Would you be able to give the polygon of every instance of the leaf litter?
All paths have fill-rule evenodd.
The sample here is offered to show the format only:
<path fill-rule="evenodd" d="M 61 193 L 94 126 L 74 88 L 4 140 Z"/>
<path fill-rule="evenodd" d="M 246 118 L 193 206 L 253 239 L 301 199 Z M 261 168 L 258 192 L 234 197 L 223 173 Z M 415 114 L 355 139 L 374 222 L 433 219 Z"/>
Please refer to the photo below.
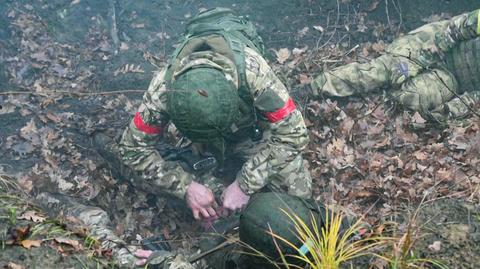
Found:
<path fill-rule="evenodd" d="M 54 41 L 43 25 L 41 18 L 28 12 L 17 12 L 13 9 L 7 14 L 12 20 L 11 26 L 18 34 L 19 54 L 8 57 L 6 69 L 20 88 L 30 89 L 38 94 L 34 96 L 9 96 L 0 114 L 13 114 L 17 112 L 28 119 L 16 134 L 9 135 L 1 145 L 3 150 L 36 160 L 31 170 L 23 172 L 19 177 L 19 182 L 29 194 L 37 188 L 63 193 L 97 203 L 111 209 L 114 224 L 127 240 L 134 242 L 137 234 L 144 236 L 161 233 L 172 239 L 182 238 L 178 233 L 189 227 L 184 218 L 165 209 L 165 199 L 157 199 L 154 205 L 147 203 L 147 196 L 112 177 L 107 167 L 78 136 L 91 134 L 97 130 L 117 131 L 125 126 L 125 119 L 139 104 L 138 98 L 122 95 L 80 98 L 81 109 L 67 100 L 68 96 L 46 92 L 51 89 L 60 89 L 71 92 L 84 91 L 90 87 L 96 70 L 89 67 L 78 67 L 78 54 L 91 59 L 109 59 L 112 49 L 104 33 L 94 28 L 90 29 L 89 39 L 97 41 L 81 49 Z M 454 194 L 472 201 L 480 200 L 479 122 L 474 117 L 468 118 L 460 123 L 452 122 L 443 130 L 433 128 L 417 113 L 397 111 L 384 102 L 382 98 L 371 96 L 338 101 L 326 98 L 310 102 L 303 110 L 308 125 L 311 141 L 305 154 L 314 180 L 314 193 L 316 200 L 341 204 L 360 214 L 376 202 L 377 209 L 367 213 L 367 220 L 373 223 L 398 213 L 398 203 L 417 202 L 425 194 L 429 200 Z M 292 85 L 310 83 L 313 77 L 323 70 L 354 61 L 365 61 L 364 57 L 372 58 L 384 53 L 386 44 L 381 39 L 388 35 L 388 27 L 366 20 L 366 13 L 359 12 L 349 26 L 334 30 L 340 35 L 356 29 L 360 32 L 372 32 L 381 41 L 360 43 L 359 51 L 353 50 L 348 54 L 342 45 L 327 42 L 325 46 L 275 49 L 274 70 L 288 78 Z M 312 27 L 316 35 L 328 35 L 334 31 L 329 25 L 311 25 L 298 30 L 297 36 L 306 36 Z M 146 72 L 140 65 L 128 64 L 112 70 L 112 76 L 118 76 Z M 53 242 L 65 252 L 65 246 L 78 252 L 82 245 L 73 239 L 56 237 Z M 18 219 L 41 224 L 46 219 L 32 211 L 26 211 Z M 40 246 L 43 241 L 20 235 L 17 243 L 27 248 Z M 145 29 L 147 24 L 137 22 L 130 25 L 134 28 Z M 439 17 L 428 17 L 426 21 L 435 21 L 448 15 L 442 13 Z M 430 246 L 433 251 L 445 247 L 435 242 Z M 369 10 L 376 10 L 380 1 L 372 1 Z M 123 42 L 120 49 L 126 51 L 134 47 Z M 158 218 L 161 214 L 170 214 L 167 221 Z M 80 1 L 74 0 L 71 5 L 79 5 Z"/>

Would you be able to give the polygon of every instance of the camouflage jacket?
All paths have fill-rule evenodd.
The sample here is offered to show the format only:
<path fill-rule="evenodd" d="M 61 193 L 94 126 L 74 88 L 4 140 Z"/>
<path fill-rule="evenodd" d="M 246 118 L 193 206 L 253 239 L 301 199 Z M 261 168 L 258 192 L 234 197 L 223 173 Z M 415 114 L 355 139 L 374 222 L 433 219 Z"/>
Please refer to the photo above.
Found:
<path fill-rule="evenodd" d="M 265 175 L 279 173 L 280 171 L 270 171 L 275 169 L 279 170 L 283 168 L 277 164 L 280 162 L 288 162 L 292 156 L 299 156 L 308 143 L 308 136 L 304 121 L 301 114 L 290 97 L 285 86 L 275 74 L 264 58 L 252 48 L 244 47 L 246 80 L 253 101 L 253 105 L 259 115 L 260 126 L 271 134 L 264 144 L 243 166 L 237 177 L 241 187 L 245 193 L 250 194 L 268 184 L 268 179 L 264 179 Z M 157 73 L 151 82 L 138 111 L 129 125 L 124 132 L 120 144 L 120 150 L 124 163 L 138 174 L 140 179 L 146 182 L 150 192 L 167 192 L 180 198 L 184 197 L 187 186 L 191 181 L 195 180 L 195 176 L 183 170 L 178 163 L 163 160 L 154 146 L 163 139 L 162 135 L 170 122 L 166 107 L 166 83 L 164 79 L 166 71 L 165 69 Z M 199 65 L 225 66 L 226 62 L 230 68 L 223 68 L 226 77 L 232 80 L 237 87 L 240 83 L 235 79 L 236 65 L 227 58 L 221 55 L 204 53 L 199 59 L 197 55 L 188 55 L 179 62 L 189 67 Z M 269 170 L 267 174 L 264 170 Z"/>

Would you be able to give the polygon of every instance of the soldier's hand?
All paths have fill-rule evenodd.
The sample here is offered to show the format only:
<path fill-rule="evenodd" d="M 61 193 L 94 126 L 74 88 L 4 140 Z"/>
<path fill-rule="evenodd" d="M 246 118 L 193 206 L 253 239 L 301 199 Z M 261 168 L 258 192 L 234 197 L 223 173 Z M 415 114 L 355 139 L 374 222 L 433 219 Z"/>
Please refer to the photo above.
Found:
<path fill-rule="evenodd" d="M 250 196 L 244 193 L 241 189 L 239 185 L 238 181 L 235 181 L 225 189 L 221 197 L 223 205 L 223 208 L 233 211 L 240 210 L 247 204 L 250 198 Z"/>
<path fill-rule="evenodd" d="M 187 186 L 186 197 L 186 201 L 192 211 L 194 218 L 198 220 L 202 218 L 214 218 L 218 217 L 215 209 L 217 206 L 213 192 L 207 187 L 194 181 L 193 181 Z"/>

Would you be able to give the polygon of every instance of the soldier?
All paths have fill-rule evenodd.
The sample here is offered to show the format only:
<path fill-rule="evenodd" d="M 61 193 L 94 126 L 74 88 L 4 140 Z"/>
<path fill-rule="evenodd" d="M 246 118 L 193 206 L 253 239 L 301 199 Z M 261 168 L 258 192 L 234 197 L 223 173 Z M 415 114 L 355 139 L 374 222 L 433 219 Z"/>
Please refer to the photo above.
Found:
<path fill-rule="evenodd" d="M 422 116 L 428 119 L 442 120 L 448 117 L 459 117 L 467 114 L 472 104 L 479 99 L 478 91 L 480 84 L 480 78 L 477 73 L 480 69 L 477 59 L 480 54 L 480 23 L 479 19 L 480 9 L 454 17 L 448 20 L 431 23 L 414 30 L 392 42 L 386 49 L 386 54 L 365 63 L 353 63 L 338 67 L 322 73 L 300 94 L 318 96 L 322 94 L 339 97 L 350 96 L 356 94 L 362 94 L 381 87 L 386 87 L 392 99 L 408 109 L 420 112 Z"/>
<path fill-rule="evenodd" d="M 299 197 L 308 198 L 311 194 L 311 178 L 301 154 L 308 142 L 307 130 L 302 115 L 289 95 L 285 86 L 274 73 L 264 58 L 264 46 L 252 23 L 236 16 L 229 9 L 217 8 L 199 14 L 188 24 L 184 38 L 173 54 L 167 67 L 156 74 L 144 96 L 142 104 L 123 134 L 120 143 L 111 149 L 122 157 L 123 162 L 133 173 L 132 182 L 135 186 L 155 194 L 168 193 L 186 201 L 196 219 L 218 217 L 217 206 L 214 193 L 218 194 L 223 208 L 232 211 L 240 210 L 248 203 L 250 195 L 264 188 L 277 191 L 283 191 Z M 223 180 L 210 175 L 199 177 L 184 170 L 178 162 L 164 160 L 156 149 L 156 145 L 164 140 L 163 135 L 169 123 L 173 123 L 182 135 L 201 147 L 200 152 L 213 152 L 220 164 L 234 157 L 239 158 L 244 162 L 232 183 L 223 190 L 219 185 Z"/>

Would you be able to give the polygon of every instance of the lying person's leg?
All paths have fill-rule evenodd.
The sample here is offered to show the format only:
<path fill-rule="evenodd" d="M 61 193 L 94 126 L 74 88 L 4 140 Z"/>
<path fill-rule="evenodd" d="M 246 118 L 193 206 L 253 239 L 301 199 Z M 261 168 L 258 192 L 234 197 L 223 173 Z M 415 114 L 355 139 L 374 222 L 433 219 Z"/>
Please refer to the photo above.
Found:
<path fill-rule="evenodd" d="M 422 116 L 428 119 L 432 117 L 439 120 L 444 118 L 446 116 L 444 108 L 444 104 L 453 98 L 458 90 L 458 84 L 454 76 L 448 71 L 440 69 L 433 69 L 433 70 L 417 75 L 404 83 L 398 91 L 392 93 L 392 99 L 404 107 L 411 110 L 420 112 Z"/>
<path fill-rule="evenodd" d="M 332 70 L 323 73 L 314 79 L 312 86 L 315 95 L 319 96 L 323 94 L 339 97 L 343 97 L 368 93 L 376 89 L 383 87 L 390 86 L 394 88 L 398 87 L 407 79 L 416 75 L 422 71 L 422 67 L 407 58 L 394 56 L 387 54 L 365 63 L 353 63 L 338 67 Z"/>

